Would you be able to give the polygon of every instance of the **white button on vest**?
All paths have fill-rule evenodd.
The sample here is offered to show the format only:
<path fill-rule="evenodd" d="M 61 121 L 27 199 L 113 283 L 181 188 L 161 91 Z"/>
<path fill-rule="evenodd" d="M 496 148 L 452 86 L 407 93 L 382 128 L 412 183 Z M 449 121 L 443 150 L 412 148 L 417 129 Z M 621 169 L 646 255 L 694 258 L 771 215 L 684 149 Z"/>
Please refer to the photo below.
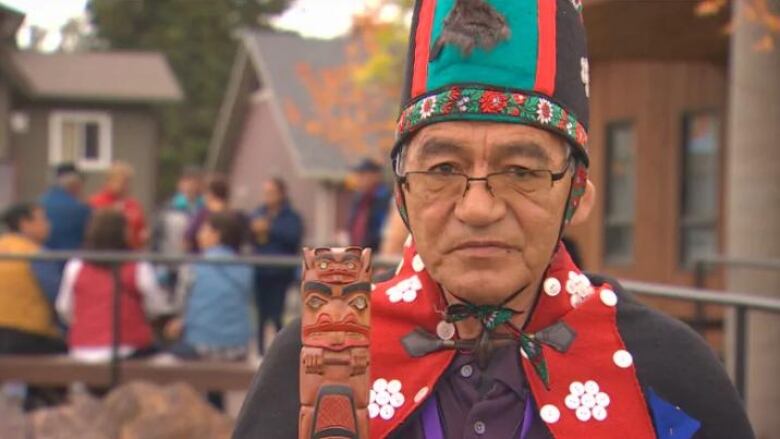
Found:
<path fill-rule="evenodd" d="M 618 367 L 623 368 L 628 368 L 633 364 L 633 360 L 632 356 L 628 351 L 624 350 L 617 350 L 613 355 L 613 361 Z"/>
<path fill-rule="evenodd" d="M 616 294 L 611 290 L 607 289 L 603 289 L 600 294 L 600 296 L 602 303 L 610 307 L 614 307 L 617 303 L 618 299 Z"/>
<path fill-rule="evenodd" d="M 543 406 L 540 410 L 540 416 L 543 421 L 550 424 L 555 423 L 560 419 L 560 412 L 558 408 L 551 404 L 548 404 Z"/>
<path fill-rule="evenodd" d="M 474 423 L 474 431 L 479 435 L 480 435 L 484 434 L 486 430 L 486 426 L 484 422 L 480 421 L 478 421 Z"/>
<path fill-rule="evenodd" d="M 576 415 L 577 419 L 583 422 L 586 422 L 591 419 L 592 414 L 590 409 L 586 407 L 581 407 L 576 410 Z"/>
<path fill-rule="evenodd" d="M 470 378 L 473 374 L 473 368 L 472 366 L 467 364 L 461 367 L 460 372 L 461 376 L 465 378 Z"/>
<path fill-rule="evenodd" d="M 558 295 L 561 290 L 561 284 L 559 280 L 555 278 L 551 277 L 544 280 L 543 288 L 546 294 L 553 297 Z"/>

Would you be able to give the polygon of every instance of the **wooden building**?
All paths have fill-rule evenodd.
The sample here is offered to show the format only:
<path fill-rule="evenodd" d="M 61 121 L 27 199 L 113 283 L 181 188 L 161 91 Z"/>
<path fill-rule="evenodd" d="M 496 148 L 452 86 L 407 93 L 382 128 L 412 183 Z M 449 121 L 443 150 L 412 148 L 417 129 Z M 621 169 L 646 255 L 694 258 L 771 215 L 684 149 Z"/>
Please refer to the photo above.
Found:
<path fill-rule="evenodd" d="M 728 18 L 727 12 L 702 18 L 695 13 L 695 3 L 682 1 L 652 2 L 594 0 L 585 4 L 585 21 L 589 36 L 591 117 L 589 145 L 592 159 L 591 178 L 597 188 L 597 205 L 588 223 L 572 231 L 572 238 L 578 243 L 587 269 L 625 278 L 671 284 L 692 285 L 694 281 L 693 262 L 698 255 L 719 253 L 723 247 L 723 166 L 728 87 L 727 76 L 728 35 L 724 31 Z M 708 286 L 719 287 L 723 282 L 716 271 L 707 276 Z"/>

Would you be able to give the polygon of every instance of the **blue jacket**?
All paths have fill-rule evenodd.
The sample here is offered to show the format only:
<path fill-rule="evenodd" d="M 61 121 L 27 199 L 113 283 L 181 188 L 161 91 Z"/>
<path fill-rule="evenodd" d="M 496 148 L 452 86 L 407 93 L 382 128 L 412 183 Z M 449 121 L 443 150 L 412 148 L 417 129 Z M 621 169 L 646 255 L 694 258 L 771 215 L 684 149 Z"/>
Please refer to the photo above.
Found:
<path fill-rule="evenodd" d="M 260 255 L 294 255 L 299 253 L 303 234 L 303 226 L 301 218 L 292 208 L 289 203 L 285 203 L 272 221 L 266 242 L 259 243 L 253 238 L 254 253 Z M 282 268 L 258 267 L 255 272 L 259 278 L 269 277 L 282 278 L 288 278 L 291 282 L 294 277 L 296 269 Z M 253 212 L 251 220 L 267 216 L 268 210 L 267 206 L 262 205 Z"/>
<path fill-rule="evenodd" d="M 188 296 L 184 318 L 184 342 L 194 346 L 225 347 L 247 346 L 253 332 L 250 319 L 250 300 L 252 288 L 252 269 L 245 265 L 211 265 L 202 263 L 192 265 L 194 279 Z M 237 255 L 231 248 L 219 246 L 204 250 L 204 257 L 209 258 L 231 256 Z"/>
<path fill-rule="evenodd" d="M 44 247 L 53 250 L 73 250 L 81 248 L 91 212 L 89 206 L 58 186 L 53 186 L 41 197 L 40 202 L 45 211 L 51 226 L 50 235 Z"/>

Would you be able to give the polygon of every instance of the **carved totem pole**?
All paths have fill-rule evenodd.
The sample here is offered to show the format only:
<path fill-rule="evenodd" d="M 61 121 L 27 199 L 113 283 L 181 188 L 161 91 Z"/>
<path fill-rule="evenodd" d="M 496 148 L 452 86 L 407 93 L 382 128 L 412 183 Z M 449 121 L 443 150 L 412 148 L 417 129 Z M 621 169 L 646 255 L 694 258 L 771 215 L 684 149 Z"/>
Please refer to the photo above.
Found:
<path fill-rule="evenodd" d="M 304 266 L 302 286 L 302 345 L 300 371 L 300 394 L 299 439 L 368 439 L 369 357 L 370 304 L 371 284 L 371 250 L 357 247 L 304 249 Z"/>

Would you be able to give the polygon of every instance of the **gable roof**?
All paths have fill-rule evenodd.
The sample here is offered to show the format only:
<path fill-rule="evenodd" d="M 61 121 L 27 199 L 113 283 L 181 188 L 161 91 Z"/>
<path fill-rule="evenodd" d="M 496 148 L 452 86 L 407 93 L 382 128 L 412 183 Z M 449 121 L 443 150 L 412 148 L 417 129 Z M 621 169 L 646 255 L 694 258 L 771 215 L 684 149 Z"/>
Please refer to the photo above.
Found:
<path fill-rule="evenodd" d="M 0 2 L 0 40 L 7 41 L 13 41 L 19 28 L 24 20 L 25 14 L 19 11 L 14 8 Z"/>
<path fill-rule="evenodd" d="M 4 66 L 18 83 L 22 91 L 32 98 L 134 102 L 180 101 L 183 97 L 182 90 L 165 57 L 159 52 L 129 52 L 118 51 L 62 53 L 43 53 L 10 50 L 5 52 Z"/>
<path fill-rule="evenodd" d="M 247 79 L 239 70 L 249 70 L 259 86 L 261 94 L 268 98 L 278 126 L 300 173 L 304 177 L 340 181 L 347 175 L 350 166 L 360 159 L 357 154 L 349 154 L 342 146 L 332 143 L 320 136 L 313 135 L 306 130 L 305 122 L 292 123 L 285 113 L 285 104 L 291 104 L 303 113 L 314 104 L 310 91 L 304 85 L 297 70 L 303 62 L 314 71 L 343 64 L 346 60 L 347 38 L 341 38 L 328 40 L 304 38 L 295 33 L 266 31 L 241 31 L 239 35 L 241 46 L 229 87 L 210 146 L 208 168 L 217 169 L 230 162 L 237 133 L 229 133 L 242 125 L 235 120 L 245 117 L 241 100 L 249 100 L 249 92 L 237 83 Z M 303 120 L 309 115 L 304 113 Z"/>

